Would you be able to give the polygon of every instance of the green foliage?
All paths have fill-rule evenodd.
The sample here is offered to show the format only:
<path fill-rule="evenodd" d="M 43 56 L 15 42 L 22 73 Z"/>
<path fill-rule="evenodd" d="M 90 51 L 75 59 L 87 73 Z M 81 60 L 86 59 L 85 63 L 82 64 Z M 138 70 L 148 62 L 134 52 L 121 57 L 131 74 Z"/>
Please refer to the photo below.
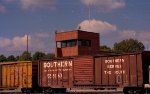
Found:
<path fill-rule="evenodd" d="M 55 57 L 55 55 L 51 53 L 49 53 L 45 55 L 44 59 L 51 59 Z"/>
<path fill-rule="evenodd" d="M 35 60 L 46 59 L 51 59 L 55 57 L 55 55 L 51 53 L 46 54 L 42 52 L 40 52 L 38 51 L 33 54 L 33 56 L 30 55 L 32 54 L 26 51 L 24 51 L 20 56 L 16 56 L 16 57 L 13 55 L 11 55 L 7 57 L 3 56 L 5 55 L 0 55 L 0 62 L 4 62 L 9 61 L 9 62 L 14 61 L 29 61 L 34 60 L 37 61 Z"/>
<path fill-rule="evenodd" d="M 21 56 L 16 56 L 16 61 L 19 61 L 19 57 Z"/>
<path fill-rule="evenodd" d="M 115 52 L 129 52 L 127 53 L 133 52 L 137 52 L 144 51 L 145 48 L 142 42 L 137 41 L 139 40 L 130 39 L 126 39 L 128 40 L 124 40 L 118 43 L 115 43 L 113 49 Z"/>
<path fill-rule="evenodd" d="M 25 50 L 19 58 L 19 61 L 28 61 L 32 60 L 31 53 L 30 53 L 26 51 Z"/>
<path fill-rule="evenodd" d="M 0 55 L 0 62 L 4 62 L 8 60 L 7 59 L 4 55 Z"/>
<path fill-rule="evenodd" d="M 100 46 L 100 51 L 111 51 L 111 48 L 105 45 L 101 45 L 103 46 Z"/>
<path fill-rule="evenodd" d="M 33 60 L 48 59 L 50 59 L 54 58 L 55 55 L 51 53 L 46 54 L 42 52 L 37 51 L 37 53 L 36 51 L 33 55 Z"/>
<path fill-rule="evenodd" d="M 11 55 L 7 57 L 7 61 L 17 61 L 17 59 L 13 56 L 15 55 Z"/>
<path fill-rule="evenodd" d="M 33 60 L 38 60 L 42 59 L 46 56 L 45 53 L 37 51 L 37 53 L 36 51 L 33 55 Z"/>

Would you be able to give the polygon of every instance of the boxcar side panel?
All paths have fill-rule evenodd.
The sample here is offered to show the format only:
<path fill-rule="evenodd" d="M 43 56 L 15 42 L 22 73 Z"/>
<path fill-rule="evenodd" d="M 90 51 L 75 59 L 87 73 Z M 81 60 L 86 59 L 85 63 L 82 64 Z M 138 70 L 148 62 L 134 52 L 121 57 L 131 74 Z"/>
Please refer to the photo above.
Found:
<path fill-rule="evenodd" d="M 130 60 L 128 55 L 123 55 L 122 57 L 121 55 L 122 61 L 121 67 L 124 72 L 122 75 L 122 81 L 121 79 L 122 83 L 122 86 L 129 86 L 130 81 L 129 80 L 129 68 Z"/>
<path fill-rule="evenodd" d="M 22 71 L 22 77 L 21 81 L 22 79 L 22 84 L 23 86 L 21 87 L 28 87 L 28 77 L 27 72 L 28 74 L 28 68 L 27 70 L 28 67 L 26 63 L 24 63 L 22 67 L 21 65 Z"/>
<path fill-rule="evenodd" d="M 31 88 L 32 86 L 32 65 L 29 63 L 26 63 L 22 64 L 22 68 L 21 66 L 22 70 L 22 78 L 21 81 L 22 79 L 22 84 L 23 86 L 21 87 L 27 88 Z"/>
<path fill-rule="evenodd" d="M 108 85 L 115 85 L 116 83 L 116 77 L 120 76 L 118 72 L 118 75 L 116 72 L 120 70 L 121 69 L 118 69 L 114 66 L 119 66 L 115 61 L 114 64 L 110 64 L 110 66 L 107 61 L 107 64 L 106 61 L 105 59 L 105 64 L 106 62 L 107 66 L 106 68 L 107 68 L 110 73 L 109 75 L 108 73 Z M 112 60 L 117 59 L 117 57 L 107 57 L 107 60 Z M 114 67 L 116 68 L 113 68 Z M 105 75 L 106 75 L 106 74 L 105 73 Z M 103 80 L 104 80 L 104 79 L 103 78 Z"/>
<path fill-rule="evenodd" d="M 35 75 L 31 73 L 33 73 L 32 68 L 32 66 L 33 68 L 32 63 L 27 63 L 28 70 L 27 74 L 28 78 L 27 76 L 27 81 L 28 87 L 32 87 L 32 76 Z M 38 78 L 36 78 L 35 81 L 38 81 L 36 79 Z"/>
<path fill-rule="evenodd" d="M 13 87 L 14 87 L 14 81 L 15 81 L 14 77 L 15 77 L 14 73 L 15 73 L 14 69 L 14 65 L 13 65 L 11 66 L 10 67 L 10 86 Z"/>
<path fill-rule="evenodd" d="M 132 86 L 142 86 L 143 81 L 142 76 L 142 67 L 141 54 L 123 54 L 121 55 L 115 55 L 103 56 L 95 57 L 95 84 L 98 85 L 109 86 L 118 85 L 119 87 Z"/>
<path fill-rule="evenodd" d="M 15 81 L 15 85 L 13 86 L 18 87 L 19 85 L 19 78 L 18 80 L 19 76 L 19 67 L 17 66 L 20 66 L 16 64 L 14 65 L 15 69 L 14 67 L 15 75 L 14 79 Z"/>
<path fill-rule="evenodd" d="M 130 86 L 136 86 L 137 84 L 137 65 L 136 67 L 137 64 L 136 55 L 130 55 L 130 65 L 129 63 L 130 67 Z"/>
<path fill-rule="evenodd" d="M 6 62 L 2 63 L 2 86 L 0 87 L 11 88 L 32 88 L 32 62 L 24 61 L 22 62 Z"/>
<path fill-rule="evenodd" d="M 18 70 L 18 79 L 17 77 L 18 81 L 18 87 L 21 88 L 23 87 L 24 80 L 23 79 L 23 69 L 24 71 L 23 66 L 22 64 L 17 64 L 18 66 L 17 65 L 18 69 L 17 72 Z"/>
<path fill-rule="evenodd" d="M 142 60 L 142 54 L 138 54 L 137 57 L 137 69 L 138 75 L 137 73 L 138 77 L 137 75 L 138 80 L 137 78 L 138 82 L 138 86 L 144 85 L 143 84 L 143 77 L 142 64 L 143 63 Z M 142 63 L 141 64 L 141 62 L 142 62 Z"/>
<path fill-rule="evenodd" d="M 90 85 L 94 83 L 94 73 L 93 75 L 94 71 L 94 62 L 93 57 L 77 57 L 79 58 L 75 58 L 74 61 L 73 67 L 74 71 L 73 70 L 74 74 L 73 72 L 74 76 L 74 84 L 77 85 Z"/>
<path fill-rule="evenodd" d="M 73 81 L 73 74 L 72 70 L 73 70 L 72 66 L 73 64 L 73 60 L 71 59 L 59 59 L 57 60 L 44 60 L 39 62 L 39 83 L 40 87 L 44 87 L 59 88 L 63 88 L 72 87 Z"/>
<path fill-rule="evenodd" d="M 95 58 L 95 84 L 98 85 L 102 84 L 102 77 L 101 79 L 102 75 L 102 63 L 101 65 L 102 61 L 101 63 L 101 58 Z"/>
<path fill-rule="evenodd" d="M 2 67 L 0 63 L 0 87 L 2 87 Z"/>
<path fill-rule="evenodd" d="M 7 84 L 7 76 L 6 72 L 7 74 L 5 66 L 1 65 L 2 67 L 2 87 L 6 87 L 7 86 L 6 82 Z"/>
<path fill-rule="evenodd" d="M 7 71 L 7 86 L 10 87 L 12 86 L 10 86 L 11 80 L 10 72 L 11 70 L 11 65 L 8 65 L 6 69 Z"/>
<path fill-rule="evenodd" d="M 41 87 L 46 87 L 47 85 L 46 86 L 46 81 L 44 80 L 48 80 L 47 79 L 46 73 L 47 74 L 46 72 L 48 71 L 44 71 L 43 67 L 44 68 L 42 65 L 43 65 L 41 60 L 39 63 L 38 61 L 38 85 Z M 44 77 L 44 75 L 45 75 L 45 76 Z"/>
<path fill-rule="evenodd" d="M 108 67 L 107 69 L 107 63 L 105 63 L 105 60 L 107 60 L 107 57 L 103 57 L 101 58 L 102 60 L 102 64 L 101 62 L 102 66 L 102 85 L 108 85 L 108 78 L 109 80 L 108 75 L 112 74 L 111 73 L 111 70 L 110 72 Z"/>

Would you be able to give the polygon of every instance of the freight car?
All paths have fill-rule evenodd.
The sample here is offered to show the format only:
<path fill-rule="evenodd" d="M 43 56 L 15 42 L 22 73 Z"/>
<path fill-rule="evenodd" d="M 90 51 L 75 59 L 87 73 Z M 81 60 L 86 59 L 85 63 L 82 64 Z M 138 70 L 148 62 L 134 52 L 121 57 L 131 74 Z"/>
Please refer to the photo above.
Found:
<path fill-rule="evenodd" d="M 105 90 L 116 90 L 121 89 L 124 93 L 128 94 L 128 92 L 144 92 L 145 87 L 150 89 L 149 78 L 149 71 L 148 69 L 150 65 L 150 52 L 148 51 L 136 53 L 117 54 L 115 53 L 103 53 L 99 51 L 99 34 L 97 33 L 89 32 L 78 30 L 67 32 L 59 32 L 61 33 L 56 32 L 55 40 L 56 42 L 55 54 L 55 58 L 47 60 L 40 60 L 37 64 L 37 62 L 28 61 L 18 62 L 4 62 L 0 63 L 0 89 L 21 89 L 23 93 L 24 91 L 49 92 L 65 92 L 75 88 L 75 91 L 82 88 L 82 89 Z"/>
<path fill-rule="evenodd" d="M 140 53 L 120 54 L 109 54 L 105 55 L 89 56 L 83 56 L 73 57 L 63 58 L 48 60 L 43 60 L 39 61 L 39 65 L 38 70 L 39 70 L 38 81 L 39 86 L 44 90 L 50 91 L 54 91 L 59 92 L 57 91 L 63 92 L 68 88 L 78 88 L 76 89 L 83 88 L 98 89 L 102 90 L 107 88 L 108 89 L 113 89 L 118 90 L 116 89 L 121 89 L 126 93 L 129 91 L 138 92 L 142 92 L 143 88 L 144 90 L 144 85 L 149 83 L 149 74 L 148 67 L 150 64 L 150 52 L 144 52 Z"/>
<path fill-rule="evenodd" d="M 15 62 L 1 62 L 0 65 L 0 89 L 3 90 L 12 90 L 19 89 L 23 92 L 38 91 L 38 80 L 37 82 L 38 78 L 37 80 L 38 74 L 38 64 L 37 62 L 27 61 L 17 61 Z"/>

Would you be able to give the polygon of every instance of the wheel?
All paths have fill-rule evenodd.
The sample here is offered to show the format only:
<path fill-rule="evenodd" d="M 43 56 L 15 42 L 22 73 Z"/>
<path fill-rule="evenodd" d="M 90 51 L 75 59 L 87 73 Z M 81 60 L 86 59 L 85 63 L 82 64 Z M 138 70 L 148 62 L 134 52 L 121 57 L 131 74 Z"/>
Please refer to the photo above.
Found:
<path fill-rule="evenodd" d="M 26 92 L 29 93 L 30 93 L 31 90 L 30 89 L 26 89 Z"/>
<path fill-rule="evenodd" d="M 21 88 L 21 92 L 24 93 L 25 93 L 25 89 L 23 88 Z"/>
<path fill-rule="evenodd" d="M 128 88 L 124 87 L 123 92 L 125 94 L 130 94 L 128 92 Z"/>

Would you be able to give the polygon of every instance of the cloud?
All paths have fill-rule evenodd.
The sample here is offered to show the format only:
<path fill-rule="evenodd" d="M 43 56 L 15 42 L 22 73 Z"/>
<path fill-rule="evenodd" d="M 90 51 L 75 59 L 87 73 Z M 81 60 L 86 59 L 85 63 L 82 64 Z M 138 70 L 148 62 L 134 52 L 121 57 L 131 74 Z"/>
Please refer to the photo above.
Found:
<path fill-rule="evenodd" d="M 23 35 L 25 36 L 17 36 L 13 38 L 11 42 L 12 42 L 12 47 L 13 45 L 12 49 L 14 50 L 18 50 L 16 49 L 21 50 L 22 50 L 26 48 L 27 42 L 27 35 Z M 29 35 L 29 42 L 31 38 L 30 37 Z"/>
<path fill-rule="evenodd" d="M 10 45 L 11 44 L 11 40 L 6 38 L 0 37 L 0 45 L 1 43 L 0 47 L 6 47 Z"/>
<path fill-rule="evenodd" d="M 17 36 L 11 39 L 9 38 L 5 38 L 1 37 L 0 39 L 0 43 L 4 45 L 2 45 L 0 47 L 6 50 L 13 51 L 20 50 L 18 51 L 23 50 L 25 50 L 27 43 L 27 35 L 23 35 L 25 36 Z M 29 36 L 29 41 L 31 39 Z"/>
<path fill-rule="evenodd" d="M 23 9 L 31 9 L 42 8 L 46 8 L 50 9 L 54 8 L 55 0 L 21 0 L 20 3 L 21 1 L 21 5 Z"/>
<path fill-rule="evenodd" d="M 124 0 L 81 0 L 81 1 L 84 5 L 89 6 L 90 4 L 91 7 L 95 7 L 101 11 L 104 12 L 108 12 L 114 10 L 119 9 L 125 6 L 125 4 Z"/>
<path fill-rule="evenodd" d="M 104 34 L 112 31 L 116 31 L 117 29 L 118 28 L 114 25 L 104 21 L 98 20 L 92 19 L 94 20 L 86 20 L 82 21 L 79 25 L 80 26 L 82 30 L 94 32 L 103 33 Z"/>
<path fill-rule="evenodd" d="M 39 32 L 34 35 L 40 38 L 48 38 L 50 35 L 46 32 Z"/>
<path fill-rule="evenodd" d="M 113 47 L 113 44 L 116 42 L 120 42 L 122 40 L 131 38 L 136 39 L 140 41 L 145 45 L 146 49 L 146 50 L 150 50 L 150 46 L 149 42 L 150 38 L 150 31 L 138 31 L 138 32 L 134 30 L 119 30 L 119 28 L 115 25 L 108 22 L 103 21 L 99 20 L 98 20 L 92 19 L 94 20 L 85 20 L 81 22 L 78 26 L 79 27 L 80 25 L 81 29 L 81 30 L 85 30 L 87 31 L 100 33 L 100 39 L 101 43 L 100 41 L 101 44 L 99 45 L 107 45 L 111 47 Z"/>
<path fill-rule="evenodd" d="M 40 51 L 45 52 L 54 51 L 54 43 L 55 45 L 54 40 L 54 35 L 46 32 L 38 32 L 38 33 L 31 35 L 31 38 L 29 46 L 31 49 L 31 50 L 36 51 Z"/>
<path fill-rule="evenodd" d="M 54 49 L 54 37 L 51 36 L 55 36 L 49 33 L 43 32 L 38 33 L 40 32 L 28 35 L 29 47 L 29 51 L 33 52 L 37 51 L 48 52 L 52 52 Z M 4 53 L 21 52 L 22 52 L 26 50 L 27 46 L 27 35 L 23 35 L 25 36 L 16 36 L 12 38 L 6 38 L 0 37 L 0 44 L 4 44 L 2 45 L 0 45 L 0 49 L 2 49 L 6 52 Z"/>
<path fill-rule="evenodd" d="M 5 13 L 6 11 L 6 10 L 5 6 L 4 6 L 0 4 L 0 13 Z"/>
<path fill-rule="evenodd" d="M 55 9 L 55 2 L 57 1 L 53 0 L 4 0 L 4 3 L 7 4 L 11 4 L 15 2 L 19 2 L 18 3 L 16 3 L 20 5 L 22 9 L 29 10 L 43 9 Z"/>
<path fill-rule="evenodd" d="M 81 30 L 93 32 L 100 33 L 100 44 L 111 46 L 112 46 L 115 40 L 117 40 L 117 37 L 113 37 L 117 35 L 118 35 L 117 29 L 118 30 L 116 26 L 117 25 L 114 25 L 110 23 L 105 21 L 98 20 L 92 19 L 94 20 L 85 20 L 81 22 L 78 26 L 79 27 L 80 25 L 81 29 Z"/>

